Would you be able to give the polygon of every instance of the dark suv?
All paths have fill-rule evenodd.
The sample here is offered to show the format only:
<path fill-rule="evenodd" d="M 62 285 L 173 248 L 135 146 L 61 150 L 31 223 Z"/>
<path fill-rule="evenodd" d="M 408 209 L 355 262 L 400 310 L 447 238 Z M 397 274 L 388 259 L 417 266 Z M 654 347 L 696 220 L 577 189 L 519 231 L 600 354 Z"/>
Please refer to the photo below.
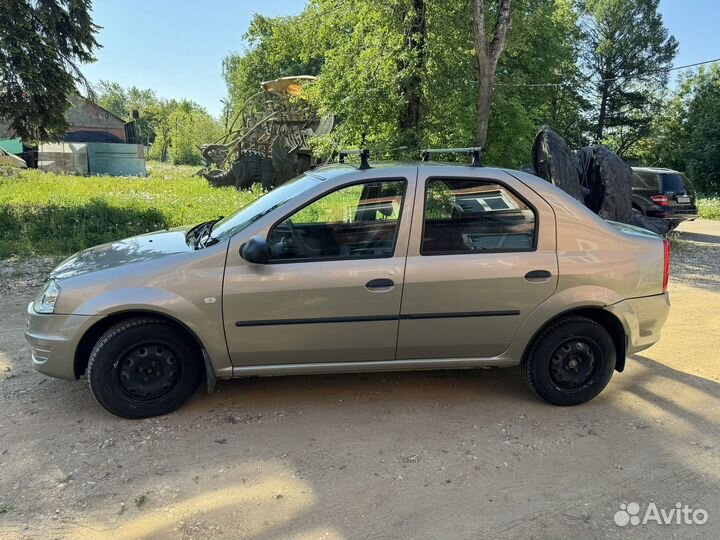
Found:
<path fill-rule="evenodd" d="M 643 214 L 652 217 L 665 218 L 670 224 L 672 229 L 685 220 L 693 220 L 697 218 L 696 193 L 694 186 L 684 173 L 665 168 L 633 167 L 634 177 L 632 189 L 632 206 Z"/>

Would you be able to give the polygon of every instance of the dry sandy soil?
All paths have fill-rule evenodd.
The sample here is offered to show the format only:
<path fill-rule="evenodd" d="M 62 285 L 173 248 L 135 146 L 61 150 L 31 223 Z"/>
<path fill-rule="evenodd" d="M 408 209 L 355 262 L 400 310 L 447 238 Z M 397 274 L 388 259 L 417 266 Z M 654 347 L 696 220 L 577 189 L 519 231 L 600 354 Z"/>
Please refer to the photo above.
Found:
<path fill-rule="evenodd" d="M 84 381 L 69 382 L 50 379 L 32 370 L 22 333 L 25 307 L 51 261 L 5 262 L 0 270 L 0 311 L 4 320 L 0 332 L 0 538 L 57 539 L 326 539 L 627 538 L 719 538 L 720 530 L 720 222 L 698 222 L 682 225 L 673 259 L 672 310 L 661 343 L 628 361 L 626 372 L 615 375 L 608 388 L 592 402 L 575 408 L 556 408 L 539 401 L 522 385 L 517 369 L 251 379 L 220 382 L 214 395 L 199 394 L 176 414 L 142 421 L 126 421 L 110 415 L 94 402 Z M 614 525 L 613 517 L 622 504 L 633 502 L 670 510 L 677 502 L 708 512 L 705 525 Z"/>

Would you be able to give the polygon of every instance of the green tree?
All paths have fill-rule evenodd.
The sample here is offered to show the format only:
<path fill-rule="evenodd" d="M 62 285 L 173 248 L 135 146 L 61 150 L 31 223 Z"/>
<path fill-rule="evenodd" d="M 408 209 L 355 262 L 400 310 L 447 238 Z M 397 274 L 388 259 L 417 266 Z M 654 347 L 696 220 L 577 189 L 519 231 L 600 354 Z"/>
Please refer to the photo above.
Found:
<path fill-rule="evenodd" d="M 117 82 L 101 81 L 96 90 L 97 102 L 106 109 L 123 118 L 129 119 L 134 111 L 138 111 L 139 117 L 137 124 L 143 144 L 150 145 L 149 158 L 181 164 L 199 165 L 203 162 L 199 149 L 201 145 L 215 141 L 222 135 L 223 129 L 219 122 L 205 111 L 200 105 L 188 100 L 166 100 L 158 98 L 153 90 L 134 87 L 126 88 Z"/>
<path fill-rule="evenodd" d="M 152 89 L 140 89 L 134 86 L 126 89 L 117 82 L 107 81 L 100 81 L 94 92 L 97 103 L 114 114 L 129 121 L 132 117 L 133 111 L 137 111 L 139 118 L 135 121 L 142 144 L 147 145 L 155 139 L 155 130 L 157 109 L 160 101 Z"/>
<path fill-rule="evenodd" d="M 89 88 L 78 67 L 79 63 L 94 62 L 93 51 L 99 46 L 93 35 L 100 29 L 93 22 L 90 14 L 91 0 L 3 0 L 0 6 L 0 121 L 8 124 L 20 138 L 31 140 L 47 140 L 56 139 L 63 135 L 67 129 L 65 113 L 69 105 L 68 97 L 77 91 L 75 83 L 82 83 Z"/>
<path fill-rule="evenodd" d="M 663 101 L 662 113 L 654 118 L 652 126 L 652 136 L 645 139 L 640 147 L 640 157 L 646 164 L 671 168 L 687 172 L 700 191 L 711 194 L 720 192 L 720 125 L 717 121 L 720 116 L 720 64 L 707 68 L 702 68 L 695 73 L 687 73 L 682 76 L 675 92 L 665 97 Z"/>
<path fill-rule="evenodd" d="M 707 193 L 720 193 L 720 122 L 720 66 L 716 65 L 708 71 L 701 70 L 696 79 L 693 95 L 688 108 L 686 127 L 688 134 L 687 171 L 701 190 Z"/>
<path fill-rule="evenodd" d="M 498 62 L 505 46 L 507 32 L 511 25 L 511 0 L 499 0 L 487 3 L 483 0 L 474 0 L 474 32 L 475 50 L 478 67 L 477 120 L 475 139 L 476 144 L 482 147 L 486 146 L 488 128 L 490 119 L 492 99 Z"/>
<path fill-rule="evenodd" d="M 292 70 L 316 66 L 317 81 L 308 89 L 309 97 L 322 113 L 333 113 L 340 124 L 330 141 L 318 141 L 319 155 L 325 155 L 333 145 L 358 145 L 365 133 L 370 147 L 392 149 L 402 145 L 410 148 L 404 154 L 418 156 L 418 146 L 470 146 L 476 139 L 478 116 L 478 63 L 474 44 L 473 3 L 466 0 L 368 0 L 359 4 L 337 0 L 313 0 L 299 16 L 265 21 L 272 30 L 257 34 L 252 47 L 242 55 L 233 55 L 234 69 L 226 59 L 229 93 L 244 98 L 264 79 L 303 72 Z M 576 64 L 579 45 L 578 14 L 571 0 L 512 0 L 513 25 L 507 33 L 504 53 L 499 57 L 487 143 L 488 161 L 503 165 L 520 165 L 528 162 L 531 143 L 538 128 L 547 121 L 576 141 L 583 130 L 582 116 L 584 104 L 578 90 L 580 74 Z M 247 81 L 245 94 L 237 92 L 237 80 Z M 488 26 L 495 15 L 488 6 Z M 246 69 L 261 64 L 267 71 Z M 271 51 L 270 60 L 258 51 Z M 539 87 L 517 86 L 529 83 Z M 403 155 L 400 151 L 385 155 Z"/>
<path fill-rule="evenodd" d="M 575 9 L 571 0 L 513 0 L 513 24 L 508 33 L 506 49 L 499 62 L 487 148 L 488 162 L 517 167 L 529 163 L 531 145 L 539 127 L 547 123 L 573 146 L 580 146 L 586 143 L 586 133 L 589 127 L 584 115 L 589 105 L 581 93 L 584 78 L 577 64 L 580 46 L 579 12 Z"/>
<path fill-rule="evenodd" d="M 175 164 L 198 165 L 203 164 L 199 149 L 201 145 L 212 141 L 220 137 L 222 133 L 222 129 L 218 122 L 213 118 L 200 106 L 190 101 L 184 100 L 179 102 L 173 111 L 168 115 L 170 152 L 170 159 Z"/>
<path fill-rule="evenodd" d="M 315 55 L 307 54 L 302 32 L 304 28 L 297 16 L 271 18 L 257 14 L 253 18 L 247 31 L 242 38 L 247 41 L 247 48 L 242 53 L 231 53 L 223 61 L 223 73 L 228 89 L 231 104 L 233 108 L 238 108 L 251 96 L 259 91 L 261 82 L 291 75 L 318 75 L 322 61 L 322 50 Z"/>
<path fill-rule="evenodd" d="M 677 52 L 678 43 L 669 33 L 658 10 L 659 0 L 584 0 L 585 41 L 584 60 L 586 70 L 595 82 L 596 100 L 594 118 L 596 140 L 607 143 L 621 155 L 628 154 L 636 143 L 648 134 L 651 116 L 658 110 L 659 102 L 656 98 L 667 83 L 668 71 Z"/>

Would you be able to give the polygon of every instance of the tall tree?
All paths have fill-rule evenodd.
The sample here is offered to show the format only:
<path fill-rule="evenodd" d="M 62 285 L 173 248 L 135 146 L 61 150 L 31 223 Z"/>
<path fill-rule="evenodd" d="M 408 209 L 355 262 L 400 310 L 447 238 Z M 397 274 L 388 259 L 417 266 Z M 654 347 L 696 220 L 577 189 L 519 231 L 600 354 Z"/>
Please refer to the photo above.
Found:
<path fill-rule="evenodd" d="M 668 167 L 686 172 L 702 192 L 710 194 L 720 193 L 720 124 L 717 120 L 720 116 L 720 64 L 702 68 L 694 73 L 685 73 L 673 93 L 663 100 L 662 114 L 653 118 L 652 135 L 644 140 L 639 155 L 647 165 Z"/>
<path fill-rule="evenodd" d="M 486 144 L 497 65 L 505 45 L 506 35 L 511 23 L 511 17 L 510 10 L 511 0 L 497 0 L 497 4 L 493 3 L 486 6 L 485 0 L 474 0 L 474 38 L 478 69 L 477 126 L 475 140 L 476 144 L 482 147 Z"/>
<path fill-rule="evenodd" d="M 408 134 L 406 142 L 412 146 L 418 143 L 421 115 L 423 77 L 427 35 L 426 12 L 425 0 L 412 0 L 412 4 L 402 16 L 405 20 L 403 25 L 407 28 L 406 35 L 407 53 L 402 55 L 398 65 L 398 70 L 400 82 L 400 92 L 403 99 L 403 104 L 400 116 L 400 130 Z"/>
<path fill-rule="evenodd" d="M 693 95 L 688 107 L 687 126 L 689 134 L 688 139 L 688 166 L 687 171 L 696 182 L 701 190 L 706 193 L 720 193 L 720 124 L 718 120 L 720 116 L 720 66 L 715 66 L 707 70 L 701 70 L 695 80 Z"/>
<path fill-rule="evenodd" d="M 140 89 L 134 86 L 125 88 L 115 81 L 100 81 L 94 92 L 97 103 L 117 116 L 127 120 L 131 118 L 134 110 L 139 113 L 139 118 L 135 121 L 142 144 L 147 145 L 155 139 L 154 127 L 157 122 L 157 117 L 158 106 L 160 101 L 152 89 Z"/>
<path fill-rule="evenodd" d="M 1 0 L 0 5 L 0 121 L 8 124 L 20 138 L 31 140 L 46 140 L 59 138 L 67 129 L 65 113 L 69 105 L 68 96 L 76 92 L 76 83 L 82 83 L 89 88 L 77 65 L 94 61 L 93 50 L 99 47 L 94 35 L 100 28 L 93 23 L 90 13 L 91 0 Z"/>
<path fill-rule="evenodd" d="M 420 143 L 425 83 L 427 45 L 426 0 L 369 0 L 352 4 L 343 0 L 313 0 L 300 18 L 304 47 L 303 58 L 307 61 L 318 55 L 323 59 L 318 79 L 309 92 L 311 97 L 324 113 L 333 113 L 341 122 L 334 137 L 342 139 L 344 144 L 359 144 L 364 133 L 370 146 L 392 148 L 403 146 L 415 147 Z"/>
<path fill-rule="evenodd" d="M 256 14 L 251 21 L 248 29 L 242 36 L 248 43 L 244 51 L 231 53 L 223 59 L 223 73 L 228 89 L 231 107 L 239 108 L 245 100 L 260 90 L 260 82 L 285 76 L 300 75 L 317 75 L 323 62 L 322 51 L 316 51 L 314 55 L 307 50 L 304 35 L 305 29 L 298 16 L 280 17 L 272 18 Z"/>
<path fill-rule="evenodd" d="M 669 33 L 658 10 L 659 0 L 585 0 L 585 41 L 584 62 L 589 75 L 594 79 L 596 96 L 595 131 L 596 140 L 603 143 L 607 137 L 616 151 L 622 155 L 628 153 L 636 142 L 647 133 L 658 93 L 667 83 L 668 71 L 677 52 L 678 43 Z"/>
<path fill-rule="evenodd" d="M 337 131 L 323 141 L 315 140 L 317 155 L 326 156 L 332 147 L 358 144 L 364 132 L 372 148 L 412 147 L 405 155 L 417 157 L 416 147 L 470 146 L 476 142 L 478 110 L 478 63 L 474 38 L 474 3 L 467 0 L 367 0 L 359 3 L 342 0 L 313 0 L 298 17 L 265 21 L 272 30 L 255 34 L 253 45 L 242 54 L 232 55 L 232 62 L 226 61 L 229 95 L 242 95 L 241 87 L 254 94 L 261 80 L 285 74 L 299 74 L 298 67 L 315 66 L 318 79 L 308 90 L 309 97 L 323 113 L 333 113 L 338 121 Z M 504 50 L 497 63 L 487 148 L 487 162 L 514 167 L 528 162 L 532 139 L 541 125 L 549 122 L 570 140 L 578 142 L 588 127 L 582 122 L 585 104 L 579 93 L 581 74 L 576 66 L 579 46 L 578 12 L 572 0 L 512 0 L 512 26 L 507 31 Z M 499 0 L 485 1 L 488 41 L 497 23 Z"/>

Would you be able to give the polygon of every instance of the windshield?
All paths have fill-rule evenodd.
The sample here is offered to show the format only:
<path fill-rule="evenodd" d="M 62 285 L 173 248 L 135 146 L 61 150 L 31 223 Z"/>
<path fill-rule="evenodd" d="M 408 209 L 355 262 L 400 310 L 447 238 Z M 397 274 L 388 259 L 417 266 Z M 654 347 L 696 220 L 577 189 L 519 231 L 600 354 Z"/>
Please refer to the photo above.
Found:
<path fill-rule="evenodd" d="M 305 174 L 280 186 L 257 199 L 226 218 L 219 221 L 212 227 L 212 237 L 219 241 L 229 238 L 275 209 L 283 205 L 293 198 L 322 182 L 321 178 L 311 174 Z"/>

